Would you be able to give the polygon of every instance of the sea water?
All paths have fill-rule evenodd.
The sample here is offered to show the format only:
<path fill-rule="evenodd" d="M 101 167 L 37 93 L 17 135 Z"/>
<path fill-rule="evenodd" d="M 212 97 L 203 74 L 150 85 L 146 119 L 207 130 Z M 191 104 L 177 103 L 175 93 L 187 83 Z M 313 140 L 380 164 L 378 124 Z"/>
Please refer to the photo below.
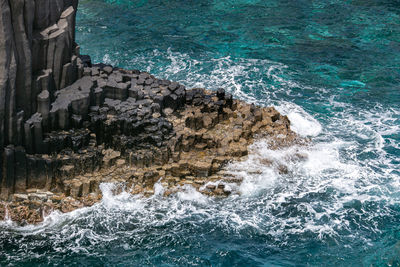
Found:
<path fill-rule="evenodd" d="M 293 131 L 312 140 L 308 147 L 292 147 L 274 151 L 269 149 L 264 139 L 252 144 L 250 155 L 245 162 L 232 162 L 226 169 L 245 179 L 238 189 L 242 193 L 223 199 L 204 196 L 188 186 L 174 196 L 162 197 L 162 184 L 155 184 L 155 196 L 145 198 L 124 193 L 113 195 L 114 184 L 102 184 L 103 200 L 96 205 L 66 214 L 53 213 L 40 225 L 19 227 L 9 221 L 0 222 L 0 265 L 31 266 L 67 265 L 78 266 L 400 266 L 400 2 L 396 0 L 297 0 L 183 0 L 179 1 L 143 0 L 80 0 L 77 22 L 77 39 L 82 53 L 91 55 L 94 62 L 103 62 L 126 68 L 145 70 L 159 77 L 179 81 L 187 87 L 224 88 L 243 100 L 263 106 L 273 105 L 291 120 Z M 262 163 L 265 158 L 288 164 L 289 174 L 280 174 Z M 306 156 L 308 160 L 301 162 L 292 159 L 292 155 L 299 152 Z"/>

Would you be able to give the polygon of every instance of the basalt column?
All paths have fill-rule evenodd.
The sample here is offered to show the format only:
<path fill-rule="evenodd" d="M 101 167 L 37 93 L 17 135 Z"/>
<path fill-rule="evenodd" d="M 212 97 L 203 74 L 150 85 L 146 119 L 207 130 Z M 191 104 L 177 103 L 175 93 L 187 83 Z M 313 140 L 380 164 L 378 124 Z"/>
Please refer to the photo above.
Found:
<path fill-rule="evenodd" d="M 26 167 L 27 161 L 26 152 L 26 122 L 34 116 L 42 119 L 48 116 L 51 100 L 55 98 L 56 91 L 68 86 L 82 76 L 83 67 L 79 57 L 79 48 L 75 43 L 75 19 L 78 0 L 0 0 L 0 156 L 0 196 L 5 199 L 11 193 L 26 190 Z M 48 126 L 41 121 L 34 126 L 40 128 Z M 31 131 L 39 132 L 38 128 Z"/>

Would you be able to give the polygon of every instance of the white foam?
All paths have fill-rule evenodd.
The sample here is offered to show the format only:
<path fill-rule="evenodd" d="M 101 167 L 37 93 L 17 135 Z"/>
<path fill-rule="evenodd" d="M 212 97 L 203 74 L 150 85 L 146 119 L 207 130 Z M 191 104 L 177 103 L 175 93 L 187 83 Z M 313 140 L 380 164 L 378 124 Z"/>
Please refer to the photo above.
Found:
<path fill-rule="evenodd" d="M 165 190 L 162 184 L 161 183 L 162 178 L 160 178 L 158 182 L 154 184 L 154 195 L 157 196 L 162 196 L 164 194 Z"/>
<path fill-rule="evenodd" d="M 117 60 L 113 57 L 113 58 L 108 54 L 106 53 L 103 57 L 102 62 L 106 64 L 111 64 L 109 65 L 117 66 L 119 65 L 119 61 Z"/>
<path fill-rule="evenodd" d="M 315 136 L 319 135 L 322 131 L 322 125 L 313 117 L 302 108 L 295 104 L 285 101 L 281 101 L 281 103 L 275 107 L 281 113 L 288 116 L 291 124 L 290 126 L 293 131 L 300 135 L 305 137 L 308 136 Z"/>
<path fill-rule="evenodd" d="M 106 208 L 110 210 L 125 210 L 129 211 L 138 209 L 142 209 L 144 204 L 140 200 L 140 196 L 134 196 L 127 192 L 122 184 L 110 183 L 101 183 L 100 186 L 103 198 L 102 199 L 102 205 Z"/>
<path fill-rule="evenodd" d="M 0 221 L 0 226 L 6 227 L 10 227 L 15 226 L 15 225 L 14 221 L 13 223 L 9 215 L 9 212 L 8 207 L 9 206 L 5 205 L 5 209 L 4 220 L 2 221 Z"/>
<path fill-rule="evenodd" d="M 301 114 L 293 111 L 288 114 L 287 115 L 291 123 L 291 129 L 300 135 L 305 136 L 316 136 L 321 133 L 322 129 L 322 127 L 320 123 L 309 115 L 310 114 Z"/>
<path fill-rule="evenodd" d="M 202 204 L 207 204 L 208 200 L 208 198 L 204 195 L 200 193 L 193 187 L 189 185 L 184 185 L 181 189 L 183 190 L 182 191 L 177 192 L 177 196 L 179 199 L 179 200 L 199 203 Z"/>

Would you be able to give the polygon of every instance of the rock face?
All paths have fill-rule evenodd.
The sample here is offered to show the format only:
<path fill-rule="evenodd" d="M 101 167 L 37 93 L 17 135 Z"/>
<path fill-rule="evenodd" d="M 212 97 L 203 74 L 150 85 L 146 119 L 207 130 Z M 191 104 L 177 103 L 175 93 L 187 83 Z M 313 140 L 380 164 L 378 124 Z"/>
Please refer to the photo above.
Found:
<path fill-rule="evenodd" d="M 148 73 L 137 70 L 126 70 L 102 64 L 92 65 L 90 57 L 79 55 L 79 48 L 74 41 L 74 29 L 77 0 L 0 0 L 0 200 L 0 219 L 9 218 L 20 222 L 35 223 L 43 220 L 43 216 L 54 210 L 65 212 L 97 202 L 102 197 L 98 185 L 103 182 L 118 182 L 132 193 L 152 194 L 155 182 L 161 182 L 167 196 L 188 184 L 203 193 L 218 196 L 225 196 L 233 193 L 232 184 L 240 184 L 240 179 L 224 171 L 224 167 L 230 160 L 242 160 L 248 153 L 248 147 L 256 137 L 268 137 L 272 149 L 303 141 L 290 130 L 288 118 L 279 114 L 274 108 L 262 108 L 236 100 L 223 89 L 212 91 L 200 88 L 188 90 L 180 83 L 157 78 Z M 287 171 L 284 166 L 275 166 L 281 172 Z"/>
<path fill-rule="evenodd" d="M 25 158 L 23 149 L 29 144 L 29 138 L 25 134 L 25 123 L 30 120 L 36 126 L 35 130 L 38 135 L 41 130 L 38 119 L 40 116 L 46 120 L 48 113 L 47 107 L 55 96 L 56 91 L 75 82 L 82 74 L 83 68 L 82 61 L 78 58 L 79 48 L 75 43 L 75 18 L 78 0 L 0 0 L 0 152 L 2 156 L 0 160 L 0 178 L 1 196 L 4 198 L 16 189 L 17 191 L 24 187 L 19 169 L 18 164 L 25 165 L 26 159 L 21 161 L 21 157 Z"/>

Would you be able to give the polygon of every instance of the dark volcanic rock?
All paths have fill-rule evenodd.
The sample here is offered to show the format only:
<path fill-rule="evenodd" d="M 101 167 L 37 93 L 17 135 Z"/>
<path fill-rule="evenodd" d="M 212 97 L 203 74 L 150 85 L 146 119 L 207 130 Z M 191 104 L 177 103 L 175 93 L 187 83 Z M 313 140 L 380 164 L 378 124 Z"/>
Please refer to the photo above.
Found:
<path fill-rule="evenodd" d="M 3 156 L 0 162 L 0 177 L 5 177 L 1 183 L 3 198 L 6 191 L 13 193 L 13 185 L 3 183 L 10 177 L 15 176 L 15 191 L 22 191 L 24 187 L 23 177 L 26 164 L 24 153 L 47 153 L 47 146 L 43 141 L 43 134 L 55 120 L 67 128 L 69 119 L 65 118 L 69 111 L 61 108 L 55 119 L 50 112 L 50 105 L 55 99 L 56 91 L 72 84 L 82 76 L 84 66 L 91 66 L 90 57 L 79 56 L 79 48 L 75 43 L 75 19 L 78 0 L 44 0 L 40 1 L 27 0 L 23 1 L 2 1 L 0 11 L 0 152 Z M 14 156 L 16 163 L 15 173 L 11 174 L 7 164 L 11 164 L 9 158 L 12 148 L 8 149 L 3 147 L 11 147 L 16 146 Z M 60 105 L 68 110 L 69 106 Z"/>

